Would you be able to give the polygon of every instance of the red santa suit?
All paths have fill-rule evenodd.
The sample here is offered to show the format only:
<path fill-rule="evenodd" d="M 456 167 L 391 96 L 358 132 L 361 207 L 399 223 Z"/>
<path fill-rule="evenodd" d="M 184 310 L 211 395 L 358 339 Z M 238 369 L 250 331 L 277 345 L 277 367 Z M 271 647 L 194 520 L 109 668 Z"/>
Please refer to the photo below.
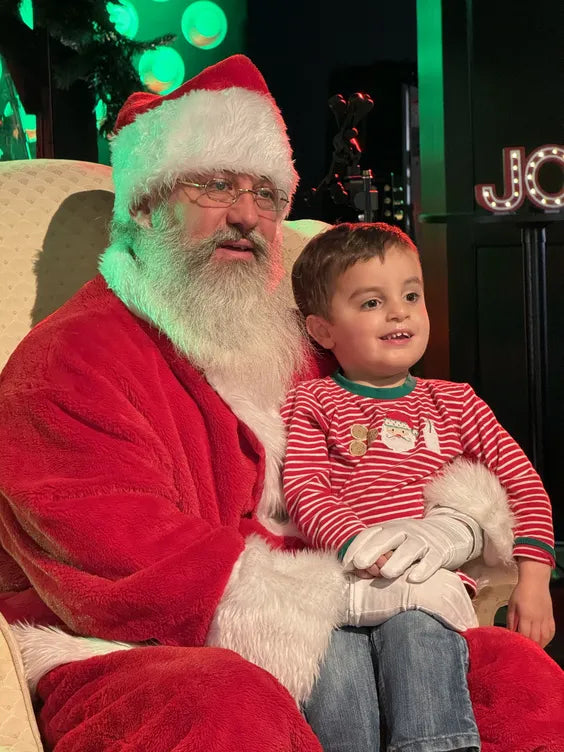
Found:
<path fill-rule="evenodd" d="M 344 585 L 338 562 L 332 554 L 293 550 L 295 541 L 274 536 L 264 528 L 266 460 L 280 448 L 275 419 L 270 436 L 249 413 L 220 396 L 160 330 L 125 307 L 100 277 L 85 286 L 72 300 L 33 330 L 17 349 L 0 377 L 0 608 L 11 620 L 27 618 L 41 624 L 60 624 L 79 635 L 145 645 L 138 648 L 31 629 L 21 644 L 41 701 L 40 722 L 48 747 L 60 752 L 107 749 L 174 750 L 319 752 L 320 747 L 293 702 L 306 699 L 331 636 L 342 615 Z M 564 750 L 564 679 L 558 667 L 529 641 L 500 629 L 479 629 L 468 632 L 471 672 L 469 683 L 485 752 L 532 752 L 544 745 L 547 752 Z M 145 116 L 131 122 L 123 132 L 134 165 L 123 186 L 116 184 L 116 215 L 124 216 L 135 192 L 135 168 L 155 156 L 147 147 L 155 133 L 135 130 Z M 171 153 L 165 180 L 171 181 L 188 168 Z M 296 186 L 287 162 L 280 179 L 289 178 L 289 195 Z M 235 158 L 229 144 L 220 164 Z M 266 174 L 257 164 L 250 174 Z"/>

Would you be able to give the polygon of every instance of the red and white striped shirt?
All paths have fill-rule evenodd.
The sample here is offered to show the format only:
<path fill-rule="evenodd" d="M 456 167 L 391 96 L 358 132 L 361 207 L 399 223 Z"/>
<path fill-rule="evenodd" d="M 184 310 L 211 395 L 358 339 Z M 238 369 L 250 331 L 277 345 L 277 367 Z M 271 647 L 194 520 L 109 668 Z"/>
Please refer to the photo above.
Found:
<path fill-rule="evenodd" d="M 403 386 L 392 388 L 374 388 L 356 384 L 338 374 L 302 383 L 290 392 L 281 413 L 289 431 L 284 473 L 284 492 L 289 513 L 314 547 L 339 550 L 351 538 L 367 527 L 393 519 L 423 517 L 423 489 L 430 477 L 448 461 L 463 455 L 480 462 L 494 473 L 507 491 L 511 508 L 516 518 L 514 555 L 530 558 L 554 566 L 554 538 L 550 502 L 538 475 L 517 443 L 499 424 L 490 408 L 478 397 L 469 385 L 437 380 L 414 379 L 410 375 Z"/>

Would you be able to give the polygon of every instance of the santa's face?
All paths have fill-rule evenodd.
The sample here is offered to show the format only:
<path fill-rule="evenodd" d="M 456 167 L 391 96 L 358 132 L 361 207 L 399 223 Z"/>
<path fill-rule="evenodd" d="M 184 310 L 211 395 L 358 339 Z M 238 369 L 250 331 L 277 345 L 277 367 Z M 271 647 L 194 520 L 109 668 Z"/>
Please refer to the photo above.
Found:
<path fill-rule="evenodd" d="M 429 335 L 429 321 L 424 299 L 421 265 L 413 249 L 393 245 L 387 251 L 383 262 L 378 257 L 356 263 L 342 274 L 337 283 L 330 310 L 331 316 L 327 323 L 328 340 L 320 344 L 332 349 L 346 376 L 350 380 L 375 386 L 393 386 L 404 382 L 410 368 L 420 359 L 426 348 Z"/>
<path fill-rule="evenodd" d="M 276 278 L 273 261 L 281 256 L 281 219 L 264 218 L 264 222 L 256 221 L 257 211 L 248 207 L 238 215 L 230 212 L 228 206 L 202 206 L 174 192 L 173 197 L 151 208 L 150 222 L 139 226 L 132 244 L 136 262 L 126 264 L 127 273 L 112 289 L 127 288 L 121 297 L 128 300 L 172 340 L 175 346 L 211 379 L 229 378 L 240 393 L 249 393 L 269 406 L 279 403 L 304 360 L 305 350 L 301 329 L 291 307 L 291 290 L 287 280 Z M 252 252 L 229 247 L 244 237 L 252 247 Z M 249 194 L 243 194 L 238 201 L 251 201 Z M 253 181 L 241 179 L 242 188 Z"/>
<path fill-rule="evenodd" d="M 212 200 L 200 188 L 179 182 L 170 196 L 169 203 L 178 219 L 183 220 L 185 237 L 192 245 L 214 236 L 216 240 L 209 260 L 213 265 L 246 264 L 251 266 L 264 259 L 264 248 L 268 248 L 268 260 L 270 283 L 276 285 L 283 273 L 283 268 L 279 242 L 275 242 L 280 233 L 282 214 L 271 211 L 266 211 L 257 206 L 252 193 L 244 193 L 232 204 Z M 213 179 L 217 179 L 219 184 L 223 181 L 237 189 L 247 189 L 256 190 L 262 187 L 276 187 L 263 178 L 244 174 L 220 172 L 187 181 L 204 184 Z M 263 240 L 262 245 L 255 242 L 258 234 Z"/>
<path fill-rule="evenodd" d="M 384 444 L 394 451 L 402 453 L 410 451 L 415 447 L 417 432 L 412 429 L 406 424 L 402 424 L 398 421 L 391 421 L 385 420 L 382 427 L 381 437 Z"/>

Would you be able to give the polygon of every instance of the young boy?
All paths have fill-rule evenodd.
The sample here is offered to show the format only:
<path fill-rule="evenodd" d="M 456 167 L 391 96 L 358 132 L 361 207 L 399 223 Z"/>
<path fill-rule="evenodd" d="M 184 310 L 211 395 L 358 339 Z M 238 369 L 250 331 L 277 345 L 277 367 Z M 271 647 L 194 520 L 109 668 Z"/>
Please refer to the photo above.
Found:
<path fill-rule="evenodd" d="M 378 528 L 394 526 L 401 531 L 402 520 L 423 518 L 423 486 L 446 463 L 462 455 L 481 463 L 494 473 L 506 489 L 516 521 L 514 553 L 520 576 L 509 605 L 507 625 L 545 646 L 555 632 L 548 586 L 554 555 L 550 502 L 539 478 L 517 443 L 501 427 L 486 404 L 477 397 L 469 385 L 412 377 L 409 370 L 425 352 L 429 335 L 429 321 L 425 305 L 421 267 L 417 251 L 409 237 L 395 227 L 379 224 L 338 225 L 311 240 L 295 263 L 292 276 L 295 298 L 311 338 L 334 354 L 341 367 L 333 376 L 302 383 L 290 393 L 282 412 L 289 429 L 283 488 L 289 513 L 312 546 L 338 551 L 347 569 L 362 577 L 393 577 L 393 556 L 378 547 Z"/>

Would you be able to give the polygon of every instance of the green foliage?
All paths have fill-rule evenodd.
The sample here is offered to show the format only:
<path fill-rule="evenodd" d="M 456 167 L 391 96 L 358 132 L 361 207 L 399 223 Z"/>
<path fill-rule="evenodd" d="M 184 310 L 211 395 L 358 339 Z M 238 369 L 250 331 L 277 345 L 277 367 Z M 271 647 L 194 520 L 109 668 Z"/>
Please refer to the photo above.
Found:
<path fill-rule="evenodd" d="M 107 118 L 100 131 L 106 134 L 110 131 L 121 106 L 130 94 L 143 88 L 137 69 L 132 60 L 146 50 L 155 48 L 174 39 L 172 35 L 145 42 L 133 41 L 119 34 L 110 20 L 106 6 L 108 0 L 33 0 L 34 18 L 34 29 L 30 30 L 21 22 L 23 34 L 35 35 L 38 39 L 46 32 L 54 43 L 50 45 L 55 86 L 65 90 L 78 80 L 86 81 L 94 94 L 94 101 L 102 100 L 107 105 Z M 20 0 L 0 0 L 0 30 L 2 26 L 2 17 L 19 18 Z M 117 4 L 123 4 L 118 0 L 111 0 Z"/>

